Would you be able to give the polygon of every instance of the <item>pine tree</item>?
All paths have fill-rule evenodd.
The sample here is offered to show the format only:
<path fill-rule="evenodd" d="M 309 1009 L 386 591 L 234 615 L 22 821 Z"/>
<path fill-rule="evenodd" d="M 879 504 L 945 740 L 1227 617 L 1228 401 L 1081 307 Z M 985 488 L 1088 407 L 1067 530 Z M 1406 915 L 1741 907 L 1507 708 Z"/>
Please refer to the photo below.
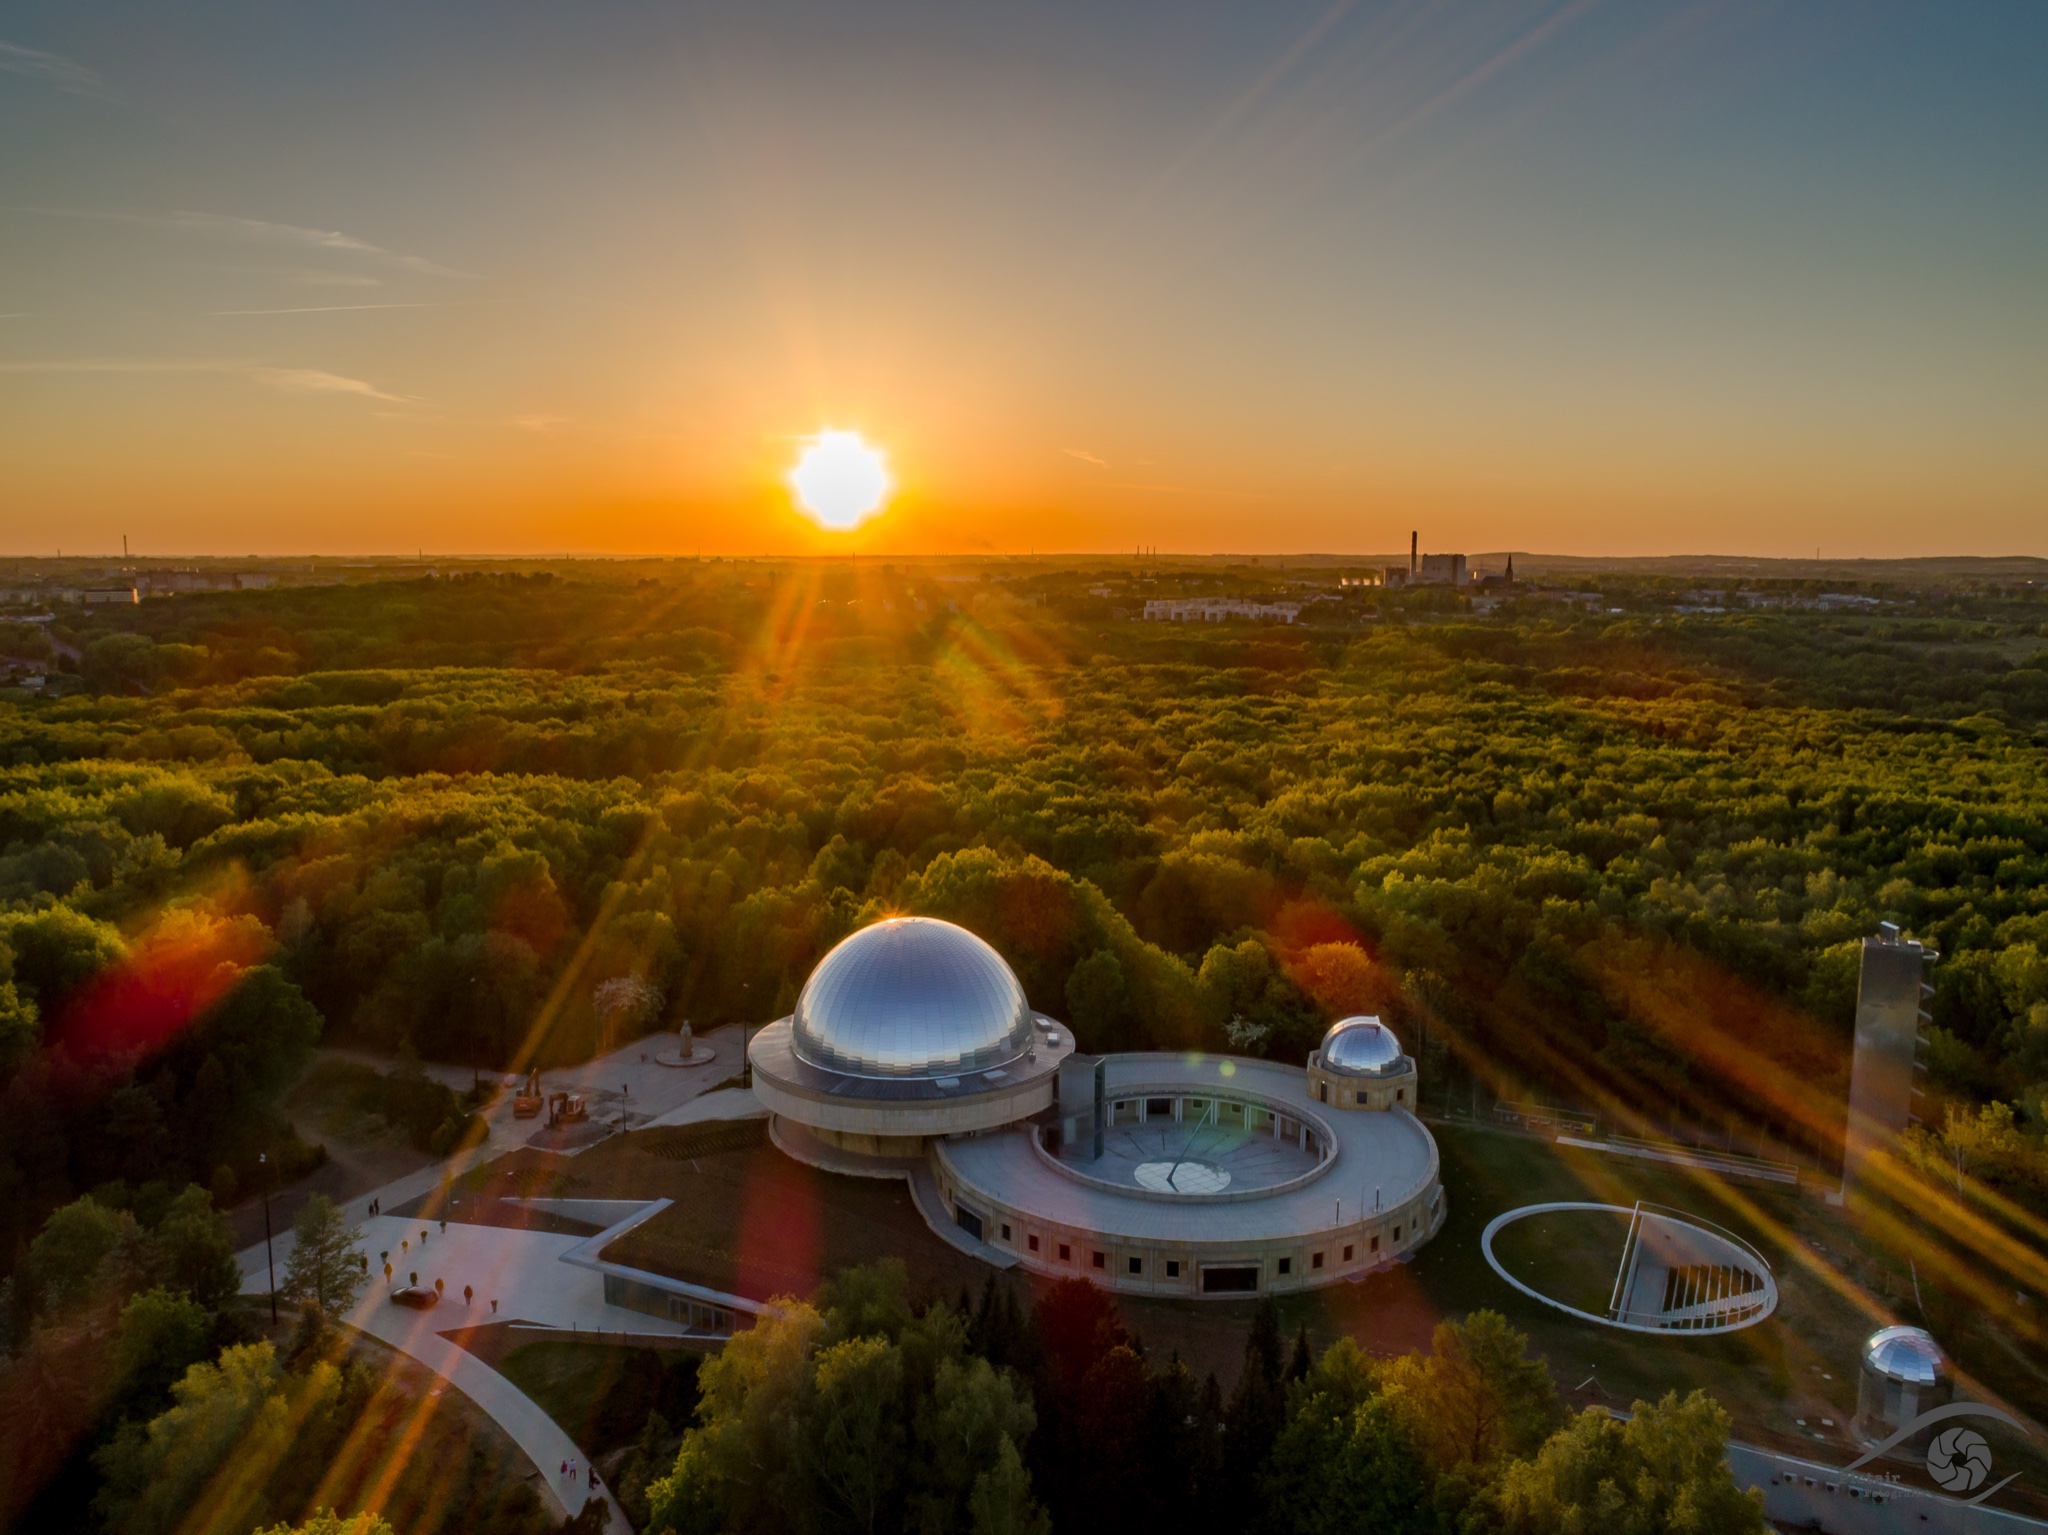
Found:
<path fill-rule="evenodd" d="M 1286 1396 L 1277 1305 L 1269 1298 L 1260 1304 L 1248 1335 L 1240 1377 L 1224 1416 L 1224 1478 L 1221 1490 L 1220 1528 L 1249 1529 L 1259 1526 L 1260 1502 L 1256 1478 L 1286 1420 Z"/>
<path fill-rule="evenodd" d="M 315 1194 L 300 1211 L 293 1225 L 295 1244 L 281 1292 L 288 1298 L 309 1300 L 322 1315 L 352 1307 L 368 1277 L 367 1262 L 357 1246 L 363 1238 L 360 1229 L 349 1225 L 338 1207 L 325 1195 Z"/>

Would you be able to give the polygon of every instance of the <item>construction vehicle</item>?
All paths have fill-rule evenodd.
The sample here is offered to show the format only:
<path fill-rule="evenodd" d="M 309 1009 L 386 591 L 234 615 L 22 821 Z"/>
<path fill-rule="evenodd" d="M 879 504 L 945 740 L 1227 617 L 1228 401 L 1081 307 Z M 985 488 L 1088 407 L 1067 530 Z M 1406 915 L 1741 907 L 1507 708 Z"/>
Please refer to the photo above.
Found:
<path fill-rule="evenodd" d="M 539 1068 L 530 1070 L 524 1091 L 514 1097 L 514 1114 L 516 1118 L 534 1118 L 541 1114 L 543 1106 Z"/>
<path fill-rule="evenodd" d="M 553 1128 L 563 1124 L 587 1121 L 589 1116 L 588 1101 L 583 1095 L 559 1091 L 548 1095 L 548 1127 Z"/>

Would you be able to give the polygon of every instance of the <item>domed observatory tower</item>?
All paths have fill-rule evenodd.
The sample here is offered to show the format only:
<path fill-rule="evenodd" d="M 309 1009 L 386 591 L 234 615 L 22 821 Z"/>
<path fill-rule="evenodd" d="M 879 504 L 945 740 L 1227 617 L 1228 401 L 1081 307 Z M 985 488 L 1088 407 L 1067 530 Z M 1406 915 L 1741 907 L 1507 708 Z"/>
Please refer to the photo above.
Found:
<path fill-rule="evenodd" d="M 1942 1350 L 1930 1334 L 1921 1328 L 1899 1325 L 1878 1330 L 1865 1342 L 1859 1378 L 1857 1412 L 1851 1431 L 1865 1444 L 1877 1444 L 1924 1412 L 1954 1400 L 1953 1374 Z M 1916 1435 L 1916 1445 L 1926 1438 Z"/>
<path fill-rule="evenodd" d="M 1365 1015 L 1342 1019 L 1330 1027 L 1317 1050 L 1311 1054 L 1307 1068 L 1309 1096 L 1317 1103 L 1348 1110 L 1415 1110 L 1418 1076 L 1414 1059 L 1404 1053 L 1397 1037 L 1377 1016 Z"/>
<path fill-rule="evenodd" d="M 873 1159 L 878 1174 L 897 1175 L 902 1160 L 922 1156 L 928 1139 L 996 1129 L 1030 1117 L 1051 1105 L 1058 1066 L 1074 1047 L 1065 1027 L 1031 1010 L 1016 976 L 994 948 L 963 928 L 935 919 L 909 917 L 882 921 L 852 934 L 830 951 L 811 974 L 791 1016 L 765 1027 L 749 1045 L 756 1094 L 771 1114 L 771 1132 L 785 1153 L 841 1171 L 859 1171 L 862 1159 Z"/>

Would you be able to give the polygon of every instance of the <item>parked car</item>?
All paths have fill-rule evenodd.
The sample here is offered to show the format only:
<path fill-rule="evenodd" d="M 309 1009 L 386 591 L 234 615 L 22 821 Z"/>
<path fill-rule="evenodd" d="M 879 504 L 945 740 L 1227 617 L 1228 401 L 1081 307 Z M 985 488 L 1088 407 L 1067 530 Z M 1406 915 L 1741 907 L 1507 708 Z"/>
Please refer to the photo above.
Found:
<path fill-rule="evenodd" d="M 390 1298 L 393 1304 L 421 1310 L 432 1309 L 438 1302 L 440 1295 L 433 1287 L 409 1285 L 393 1291 Z"/>

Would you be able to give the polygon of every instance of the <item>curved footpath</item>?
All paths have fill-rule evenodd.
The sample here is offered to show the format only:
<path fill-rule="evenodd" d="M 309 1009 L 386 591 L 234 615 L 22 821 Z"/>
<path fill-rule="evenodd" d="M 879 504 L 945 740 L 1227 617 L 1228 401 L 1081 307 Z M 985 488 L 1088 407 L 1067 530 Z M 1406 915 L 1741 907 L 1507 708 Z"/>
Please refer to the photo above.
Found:
<path fill-rule="evenodd" d="M 443 1181 L 526 1142 L 534 1122 L 513 1120 L 508 1093 L 490 1113 L 490 1138 L 477 1150 L 350 1199 L 344 1212 L 360 1226 L 373 1277 L 362 1299 L 343 1321 L 411 1357 L 459 1391 L 502 1428 L 532 1463 L 544 1503 L 559 1518 L 579 1511 L 592 1492 L 582 1471 L 572 1488 L 559 1469 L 566 1460 L 587 1468 L 587 1457 L 545 1411 L 511 1381 L 444 1334 L 471 1326 L 514 1320 L 562 1330 L 565 1340 L 582 1333 L 677 1336 L 688 1332 L 682 1323 L 606 1304 L 598 1275 L 560 1259 L 584 1237 L 467 1224 L 366 1214 L 371 1203 L 394 1207 L 433 1192 Z M 750 1092 L 729 1089 L 707 1102 L 700 1095 L 727 1077 L 740 1056 L 737 1028 L 704 1038 L 727 1064 L 653 1074 L 637 1057 L 652 1042 L 643 1040 L 572 1072 L 547 1074 L 577 1088 L 627 1077 L 643 1084 L 633 1097 L 654 1111 L 642 1125 L 760 1116 L 764 1112 Z M 425 1313 L 391 1304 L 381 1270 L 387 1251 L 397 1285 L 416 1272 L 422 1284 L 445 1283 L 443 1301 Z M 270 1289 L 265 1245 L 259 1241 L 236 1255 L 244 1294 L 265 1295 Z M 289 1231 L 278 1231 L 271 1245 L 280 1284 L 294 1244 Z M 608 1486 L 595 1490 L 609 1508 L 615 1533 L 631 1529 Z M 468 1085 L 469 1068 L 427 1068 Z M 474 1292 L 474 1301 L 464 1304 L 464 1285 Z"/>

